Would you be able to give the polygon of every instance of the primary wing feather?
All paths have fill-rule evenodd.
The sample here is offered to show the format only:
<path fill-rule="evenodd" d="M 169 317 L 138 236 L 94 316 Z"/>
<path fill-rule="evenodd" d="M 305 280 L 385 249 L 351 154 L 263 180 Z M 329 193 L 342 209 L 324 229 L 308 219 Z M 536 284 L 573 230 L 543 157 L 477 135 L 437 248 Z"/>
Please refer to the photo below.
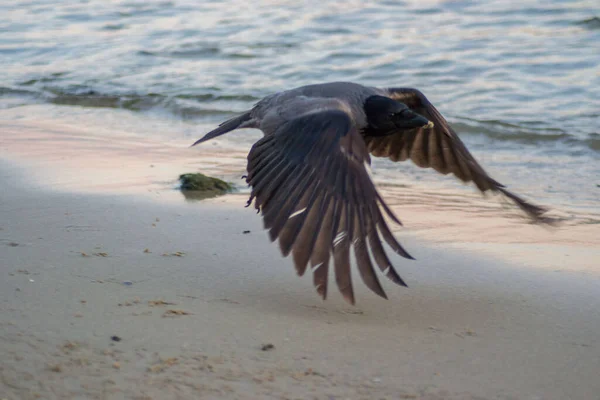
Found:
<path fill-rule="evenodd" d="M 297 272 L 302 275 L 310 262 L 313 269 L 313 282 L 320 296 L 326 298 L 329 262 L 333 258 L 336 283 L 344 298 L 353 304 L 354 300 L 350 269 L 350 249 L 354 249 L 360 275 L 367 286 L 380 296 L 386 297 L 375 273 L 369 252 L 369 248 L 377 265 L 395 283 L 405 285 L 391 264 L 382 246 L 379 231 L 396 253 L 408 258 L 412 258 L 395 239 L 385 221 L 381 209 L 395 221 L 399 222 L 378 194 L 365 166 L 370 162 L 368 151 L 362 138 L 345 112 L 338 110 L 326 110 L 303 115 L 283 123 L 272 133 L 259 140 L 252 148 L 248 156 L 248 169 L 247 182 L 252 188 L 249 204 L 253 199 L 257 208 L 261 212 L 272 241 L 278 239 L 282 253 L 287 256 L 291 251 Z"/>
<path fill-rule="evenodd" d="M 547 209 L 530 203 L 505 188 L 502 184 L 491 178 L 475 159 L 445 119 L 420 91 L 410 88 L 392 88 L 387 90 L 390 97 L 409 106 L 412 110 L 434 123 L 434 128 L 421 128 L 404 131 L 399 131 L 391 135 L 382 137 L 365 136 L 365 141 L 370 152 L 376 157 L 387 157 L 394 161 L 404 161 L 410 158 L 418 167 L 431 168 L 443 174 L 451 173 L 464 182 L 473 182 L 481 192 L 491 191 L 501 193 L 511 200 L 536 222 L 553 222 L 543 215 Z"/>

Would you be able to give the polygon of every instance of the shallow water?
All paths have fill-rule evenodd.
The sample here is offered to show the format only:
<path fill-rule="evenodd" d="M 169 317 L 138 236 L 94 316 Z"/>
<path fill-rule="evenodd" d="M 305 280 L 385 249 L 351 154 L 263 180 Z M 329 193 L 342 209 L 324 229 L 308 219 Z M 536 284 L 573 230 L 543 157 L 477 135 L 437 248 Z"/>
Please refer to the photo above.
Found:
<path fill-rule="evenodd" d="M 44 1 L 37 0 L 0 3 L 0 119 L 53 119 L 168 139 L 187 137 L 192 141 L 216 123 L 251 106 L 267 93 L 305 84 L 338 80 L 355 81 L 374 86 L 411 86 L 421 88 L 455 126 L 475 154 L 498 180 L 544 201 L 563 206 L 597 209 L 600 202 L 600 4 L 596 1 L 455 1 L 301 2 L 266 0 L 251 2 L 240 1 Z M 439 180 L 434 174 L 380 160 L 376 162 L 378 180 L 394 181 L 399 174 L 410 179 Z M 246 148 L 258 135 L 239 134 L 229 137 Z"/>

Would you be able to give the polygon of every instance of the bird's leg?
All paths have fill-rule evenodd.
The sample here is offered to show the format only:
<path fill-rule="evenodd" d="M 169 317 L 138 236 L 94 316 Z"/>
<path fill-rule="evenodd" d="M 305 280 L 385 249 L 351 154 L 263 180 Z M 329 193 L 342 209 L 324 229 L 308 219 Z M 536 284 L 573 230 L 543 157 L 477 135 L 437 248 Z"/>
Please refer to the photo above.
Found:
<path fill-rule="evenodd" d="M 255 195 L 253 194 L 252 193 L 246 204 L 246 208 L 250 206 L 252 202 L 255 198 Z M 257 214 L 260 213 L 261 209 L 259 204 L 256 201 L 255 203 L 255 209 L 257 210 Z"/>

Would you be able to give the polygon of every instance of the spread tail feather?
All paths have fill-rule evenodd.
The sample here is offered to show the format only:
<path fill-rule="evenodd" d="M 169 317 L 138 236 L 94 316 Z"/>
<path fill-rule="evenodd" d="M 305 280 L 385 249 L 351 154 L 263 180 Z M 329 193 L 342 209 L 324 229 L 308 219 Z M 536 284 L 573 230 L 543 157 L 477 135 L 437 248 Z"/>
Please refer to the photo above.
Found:
<path fill-rule="evenodd" d="M 191 147 L 209 140 L 224 134 L 241 127 L 247 127 L 241 125 L 251 120 L 250 111 L 243 114 L 228 120 L 219 125 L 219 127 L 209 132 L 205 136 L 193 143 Z"/>

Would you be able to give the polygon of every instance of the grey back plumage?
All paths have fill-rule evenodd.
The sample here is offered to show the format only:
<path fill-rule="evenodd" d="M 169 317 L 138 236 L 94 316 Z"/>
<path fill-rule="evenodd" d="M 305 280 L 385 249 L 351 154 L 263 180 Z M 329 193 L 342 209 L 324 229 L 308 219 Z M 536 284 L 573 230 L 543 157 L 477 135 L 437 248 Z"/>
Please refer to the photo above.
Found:
<path fill-rule="evenodd" d="M 321 84 L 309 85 L 281 92 L 268 96 L 257 104 L 251 113 L 258 127 L 266 134 L 270 134 L 281 124 L 308 113 L 322 111 L 328 109 L 338 109 L 347 113 L 360 130 L 366 123 L 366 118 L 363 107 L 365 101 L 369 96 L 385 94 L 384 90 L 349 82 L 334 82 Z"/>

